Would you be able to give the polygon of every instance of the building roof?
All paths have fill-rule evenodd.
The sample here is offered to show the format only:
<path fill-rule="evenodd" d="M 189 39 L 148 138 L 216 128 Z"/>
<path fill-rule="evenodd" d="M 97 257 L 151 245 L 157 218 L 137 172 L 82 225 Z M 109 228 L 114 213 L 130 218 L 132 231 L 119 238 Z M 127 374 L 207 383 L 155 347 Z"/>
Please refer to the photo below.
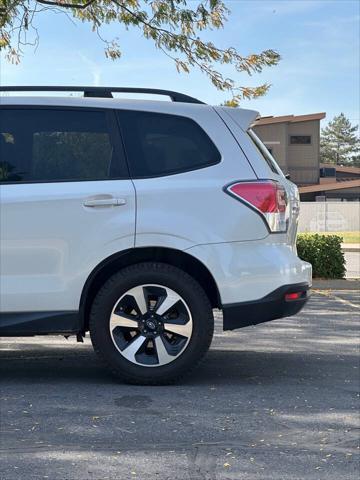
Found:
<path fill-rule="evenodd" d="M 355 179 L 353 180 L 349 180 L 338 182 L 319 184 L 310 185 L 304 186 L 299 187 L 299 194 L 306 193 L 310 193 L 324 191 L 335 190 L 339 190 L 357 187 L 360 187 L 360 180 Z"/>
<path fill-rule="evenodd" d="M 325 118 L 326 114 L 325 112 L 316 113 L 303 115 L 296 115 L 298 116 L 293 115 L 277 116 L 278 117 L 273 116 L 261 117 L 255 121 L 254 125 L 257 126 L 261 125 L 265 125 L 279 123 L 294 123 L 306 121 L 319 120 Z"/>
<path fill-rule="evenodd" d="M 335 168 L 337 172 L 346 173 L 357 175 L 360 175 L 360 167 L 348 166 L 337 165 L 333 164 L 329 164 L 321 163 L 320 166 L 322 168 Z"/>

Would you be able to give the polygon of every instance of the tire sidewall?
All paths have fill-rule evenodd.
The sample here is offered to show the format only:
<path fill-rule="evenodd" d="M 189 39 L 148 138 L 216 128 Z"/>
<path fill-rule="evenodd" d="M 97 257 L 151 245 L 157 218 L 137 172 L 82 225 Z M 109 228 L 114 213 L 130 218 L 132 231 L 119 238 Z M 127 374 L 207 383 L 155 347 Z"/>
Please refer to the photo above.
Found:
<path fill-rule="evenodd" d="M 175 267 L 157 263 L 145 263 L 132 267 L 128 267 L 111 278 L 99 292 L 92 307 L 90 323 L 90 335 L 95 349 L 105 360 L 118 373 L 129 376 L 159 378 L 168 376 L 189 368 L 192 363 L 197 363 L 198 357 L 203 355 L 209 347 L 213 332 L 213 319 L 212 310 L 208 299 L 200 285 L 189 275 Z M 156 367 L 148 367 L 134 364 L 122 356 L 114 344 L 110 332 L 109 324 L 112 311 L 119 299 L 133 287 L 146 284 L 160 285 L 174 290 L 186 303 L 190 311 L 193 322 L 193 328 L 190 340 L 184 351 L 174 360 L 168 364 Z"/>

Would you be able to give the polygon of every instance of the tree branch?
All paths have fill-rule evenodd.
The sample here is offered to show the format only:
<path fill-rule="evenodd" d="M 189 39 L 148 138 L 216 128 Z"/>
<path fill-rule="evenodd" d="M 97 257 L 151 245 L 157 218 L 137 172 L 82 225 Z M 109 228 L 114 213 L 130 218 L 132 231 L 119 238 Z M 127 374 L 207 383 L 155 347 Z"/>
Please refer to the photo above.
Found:
<path fill-rule="evenodd" d="M 37 2 L 38 3 L 56 7 L 67 8 L 81 9 L 85 9 L 93 3 L 96 1 L 94 0 L 90 0 L 84 4 L 79 4 L 65 3 L 57 1 L 43 0 L 36 0 Z"/>
<path fill-rule="evenodd" d="M 276 65 L 280 59 L 279 53 L 272 50 L 266 50 L 259 53 L 243 56 L 233 47 L 224 49 L 211 42 L 202 39 L 199 32 L 207 29 L 222 28 L 228 11 L 223 0 L 198 0 L 197 8 L 188 8 L 187 4 L 192 0 L 128 0 L 38 0 L 22 2 L 18 0 L 0 1 L 0 50 L 7 50 L 7 58 L 14 63 L 19 63 L 23 45 L 32 44 L 27 37 L 27 31 L 33 28 L 36 40 L 32 43 L 37 47 L 39 40 L 37 29 L 33 25 L 35 13 L 46 11 L 61 12 L 79 21 L 91 23 L 93 30 L 106 45 L 105 56 L 113 60 L 120 58 L 121 52 L 117 37 L 111 42 L 101 36 L 100 27 L 110 23 L 123 24 L 126 28 L 137 27 L 145 38 L 154 42 L 155 46 L 175 62 L 178 71 L 189 72 L 193 66 L 206 75 L 218 90 L 231 92 L 234 102 L 238 103 L 242 98 L 255 98 L 265 94 L 270 85 L 266 84 L 255 87 L 244 87 L 219 72 L 215 65 L 232 65 L 237 72 L 244 72 L 248 74 L 259 73 L 267 66 Z M 13 46 L 12 39 L 18 44 Z M 142 8 L 142 4 L 148 8 Z"/>

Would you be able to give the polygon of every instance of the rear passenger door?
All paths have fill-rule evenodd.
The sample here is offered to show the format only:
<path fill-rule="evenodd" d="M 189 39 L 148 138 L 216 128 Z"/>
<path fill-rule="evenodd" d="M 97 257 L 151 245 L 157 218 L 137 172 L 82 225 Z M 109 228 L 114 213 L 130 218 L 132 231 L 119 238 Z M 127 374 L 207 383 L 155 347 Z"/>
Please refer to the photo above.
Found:
<path fill-rule="evenodd" d="M 133 185 L 129 177 L 117 128 L 115 113 L 110 110 L 75 108 L 3 106 L 0 110 L 0 179 L 1 199 L 0 216 L 1 278 L 0 288 L 1 298 L 0 307 L 2 312 L 78 311 L 82 289 L 88 276 L 95 266 L 112 254 L 134 246 L 135 220 L 135 195 Z"/>

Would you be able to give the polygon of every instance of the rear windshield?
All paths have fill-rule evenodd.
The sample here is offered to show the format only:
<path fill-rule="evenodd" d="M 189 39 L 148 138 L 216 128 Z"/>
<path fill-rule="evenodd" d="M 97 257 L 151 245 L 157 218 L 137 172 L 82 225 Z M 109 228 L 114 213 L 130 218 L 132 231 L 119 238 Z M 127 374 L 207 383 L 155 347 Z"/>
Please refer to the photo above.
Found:
<path fill-rule="evenodd" d="M 248 129 L 248 134 L 251 139 L 259 152 L 266 162 L 272 171 L 275 173 L 283 176 L 283 174 L 280 168 L 277 164 L 276 161 L 269 151 L 259 138 L 252 129 Z"/>

